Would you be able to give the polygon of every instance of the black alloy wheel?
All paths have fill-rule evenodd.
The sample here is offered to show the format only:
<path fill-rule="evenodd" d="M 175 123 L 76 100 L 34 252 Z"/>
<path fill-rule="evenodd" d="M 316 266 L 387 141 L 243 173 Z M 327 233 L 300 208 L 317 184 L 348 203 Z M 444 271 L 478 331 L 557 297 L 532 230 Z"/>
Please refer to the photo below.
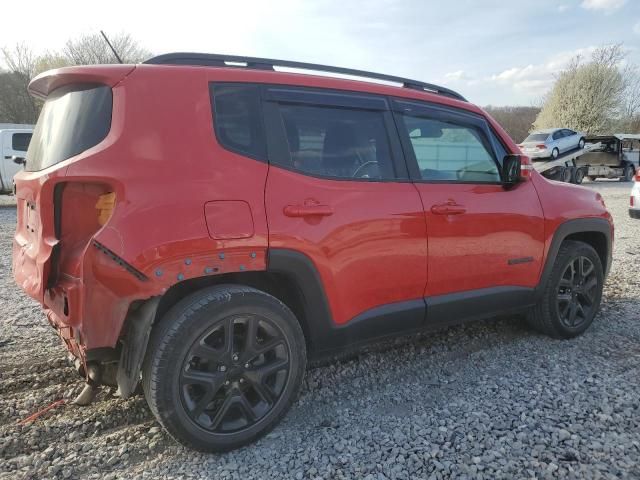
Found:
<path fill-rule="evenodd" d="M 227 317 L 200 336 L 191 347 L 184 359 L 179 378 L 182 403 L 191 420 L 205 430 L 217 433 L 237 432 L 252 426 L 266 415 L 278 401 L 285 387 L 289 370 L 289 348 L 281 330 L 268 319 L 257 315 L 240 315 Z"/>
<path fill-rule="evenodd" d="M 559 318 L 563 325 L 571 329 L 579 328 L 584 322 L 589 321 L 593 314 L 593 310 L 596 306 L 598 280 L 595 267 L 589 258 L 580 256 L 571 261 L 566 267 L 560 278 L 556 295 Z"/>

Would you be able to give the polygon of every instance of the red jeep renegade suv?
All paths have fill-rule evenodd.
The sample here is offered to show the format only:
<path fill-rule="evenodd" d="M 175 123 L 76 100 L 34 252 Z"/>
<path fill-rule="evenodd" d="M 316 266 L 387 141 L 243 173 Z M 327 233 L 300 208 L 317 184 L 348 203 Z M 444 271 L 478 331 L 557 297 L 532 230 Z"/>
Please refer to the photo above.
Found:
<path fill-rule="evenodd" d="M 159 56 L 142 64 L 62 68 L 45 73 L 32 80 L 30 93 L 45 100 L 28 152 L 25 170 L 15 177 L 18 219 L 12 257 L 16 282 L 39 301 L 90 385 L 117 385 L 121 397 L 132 395 L 140 381 L 151 410 L 173 438 L 192 448 L 213 452 L 237 447 L 264 435 L 284 416 L 300 389 L 308 360 L 386 336 L 429 329 L 506 312 L 524 312 L 533 327 L 555 338 L 571 338 L 588 329 L 598 311 L 604 279 L 611 263 L 613 224 L 599 193 L 580 187 L 551 182 L 536 173 L 503 129 L 483 111 L 449 89 L 412 80 L 349 69 L 266 59 L 183 53 Z M 361 80 L 312 75 L 308 71 L 324 71 Z"/>

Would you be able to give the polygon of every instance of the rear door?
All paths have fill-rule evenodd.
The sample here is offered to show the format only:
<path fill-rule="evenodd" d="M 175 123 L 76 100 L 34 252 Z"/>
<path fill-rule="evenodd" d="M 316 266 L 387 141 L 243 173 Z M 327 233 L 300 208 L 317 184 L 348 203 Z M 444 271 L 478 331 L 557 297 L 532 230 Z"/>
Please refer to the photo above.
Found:
<path fill-rule="evenodd" d="M 409 312 L 406 324 L 397 319 L 387 325 L 391 331 L 417 327 L 424 322 L 424 292 L 427 274 L 427 253 L 426 228 L 420 196 L 410 181 L 386 98 L 361 94 L 274 86 L 264 91 L 264 106 L 270 164 L 265 196 L 270 249 L 289 249 L 304 254 L 319 273 L 328 301 L 334 324 L 344 325 L 356 318 L 379 317 L 387 307 L 399 312 Z"/>
<path fill-rule="evenodd" d="M 542 261 L 544 236 L 542 208 L 532 182 L 526 181 L 506 190 L 501 183 L 500 164 L 506 153 L 482 116 L 418 102 L 394 101 L 396 121 L 407 157 L 410 174 L 419 190 L 425 210 L 429 246 L 428 259 L 428 280 L 425 292 L 428 322 L 448 321 L 475 314 L 513 307 L 529 300 L 538 280 Z"/>

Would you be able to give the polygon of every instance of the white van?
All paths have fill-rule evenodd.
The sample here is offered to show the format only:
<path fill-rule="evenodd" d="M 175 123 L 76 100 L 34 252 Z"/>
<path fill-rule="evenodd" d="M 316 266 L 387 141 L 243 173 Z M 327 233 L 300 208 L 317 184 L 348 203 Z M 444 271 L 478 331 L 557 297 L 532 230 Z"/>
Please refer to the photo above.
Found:
<path fill-rule="evenodd" d="M 33 131 L 32 127 L 25 127 L 23 128 L 14 128 L 0 129 L 0 148 L 1 152 L 0 161 L 0 194 L 8 194 L 13 193 L 13 178 L 15 174 L 23 168 L 23 164 Z M 22 161 L 22 163 L 16 163 Z"/>

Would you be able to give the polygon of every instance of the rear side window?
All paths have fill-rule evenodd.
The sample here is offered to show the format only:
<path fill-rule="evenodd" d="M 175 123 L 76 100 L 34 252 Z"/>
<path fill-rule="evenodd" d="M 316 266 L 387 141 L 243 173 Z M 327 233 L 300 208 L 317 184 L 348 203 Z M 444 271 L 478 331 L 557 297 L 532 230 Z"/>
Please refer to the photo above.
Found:
<path fill-rule="evenodd" d="M 402 113 L 401 117 L 417 162 L 421 179 L 432 181 L 443 181 L 485 183 L 494 183 L 500 181 L 500 174 L 490 144 L 481 130 L 472 125 L 467 125 L 425 117 L 418 117 Z"/>
<path fill-rule="evenodd" d="M 535 134 L 531 134 L 523 141 L 526 142 L 542 142 L 546 140 L 548 138 L 549 134 L 544 133 L 537 133 Z"/>
<path fill-rule="evenodd" d="M 277 161 L 282 165 L 309 174 L 336 178 L 355 179 L 394 179 L 395 175 L 388 137 L 382 111 L 364 110 L 352 108 L 298 104 L 279 104 L 278 108 L 281 121 L 285 131 L 289 158 Z"/>
<path fill-rule="evenodd" d="M 93 85 L 74 85 L 62 87 L 55 90 L 48 96 L 34 130 L 27 154 L 26 170 L 35 171 L 43 169 L 79 154 L 101 142 L 107 135 L 111 126 L 112 102 L 112 92 L 109 86 Z"/>
<path fill-rule="evenodd" d="M 266 147 L 261 117 L 260 102 L 260 91 L 258 86 L 242 84 L 211 84 L 210 89 L 212 101 L 213 121 L 217 140 L 225 148 L 243 155 L 262 160 L 266 160 Z"/>
<path fill-rule="evenodd" d="M 31 133 L 14 133 L 12 137 L 12 149 L 18 151 L 22 151 L 27 152 L 29 145 L 32 135 Z"/>

